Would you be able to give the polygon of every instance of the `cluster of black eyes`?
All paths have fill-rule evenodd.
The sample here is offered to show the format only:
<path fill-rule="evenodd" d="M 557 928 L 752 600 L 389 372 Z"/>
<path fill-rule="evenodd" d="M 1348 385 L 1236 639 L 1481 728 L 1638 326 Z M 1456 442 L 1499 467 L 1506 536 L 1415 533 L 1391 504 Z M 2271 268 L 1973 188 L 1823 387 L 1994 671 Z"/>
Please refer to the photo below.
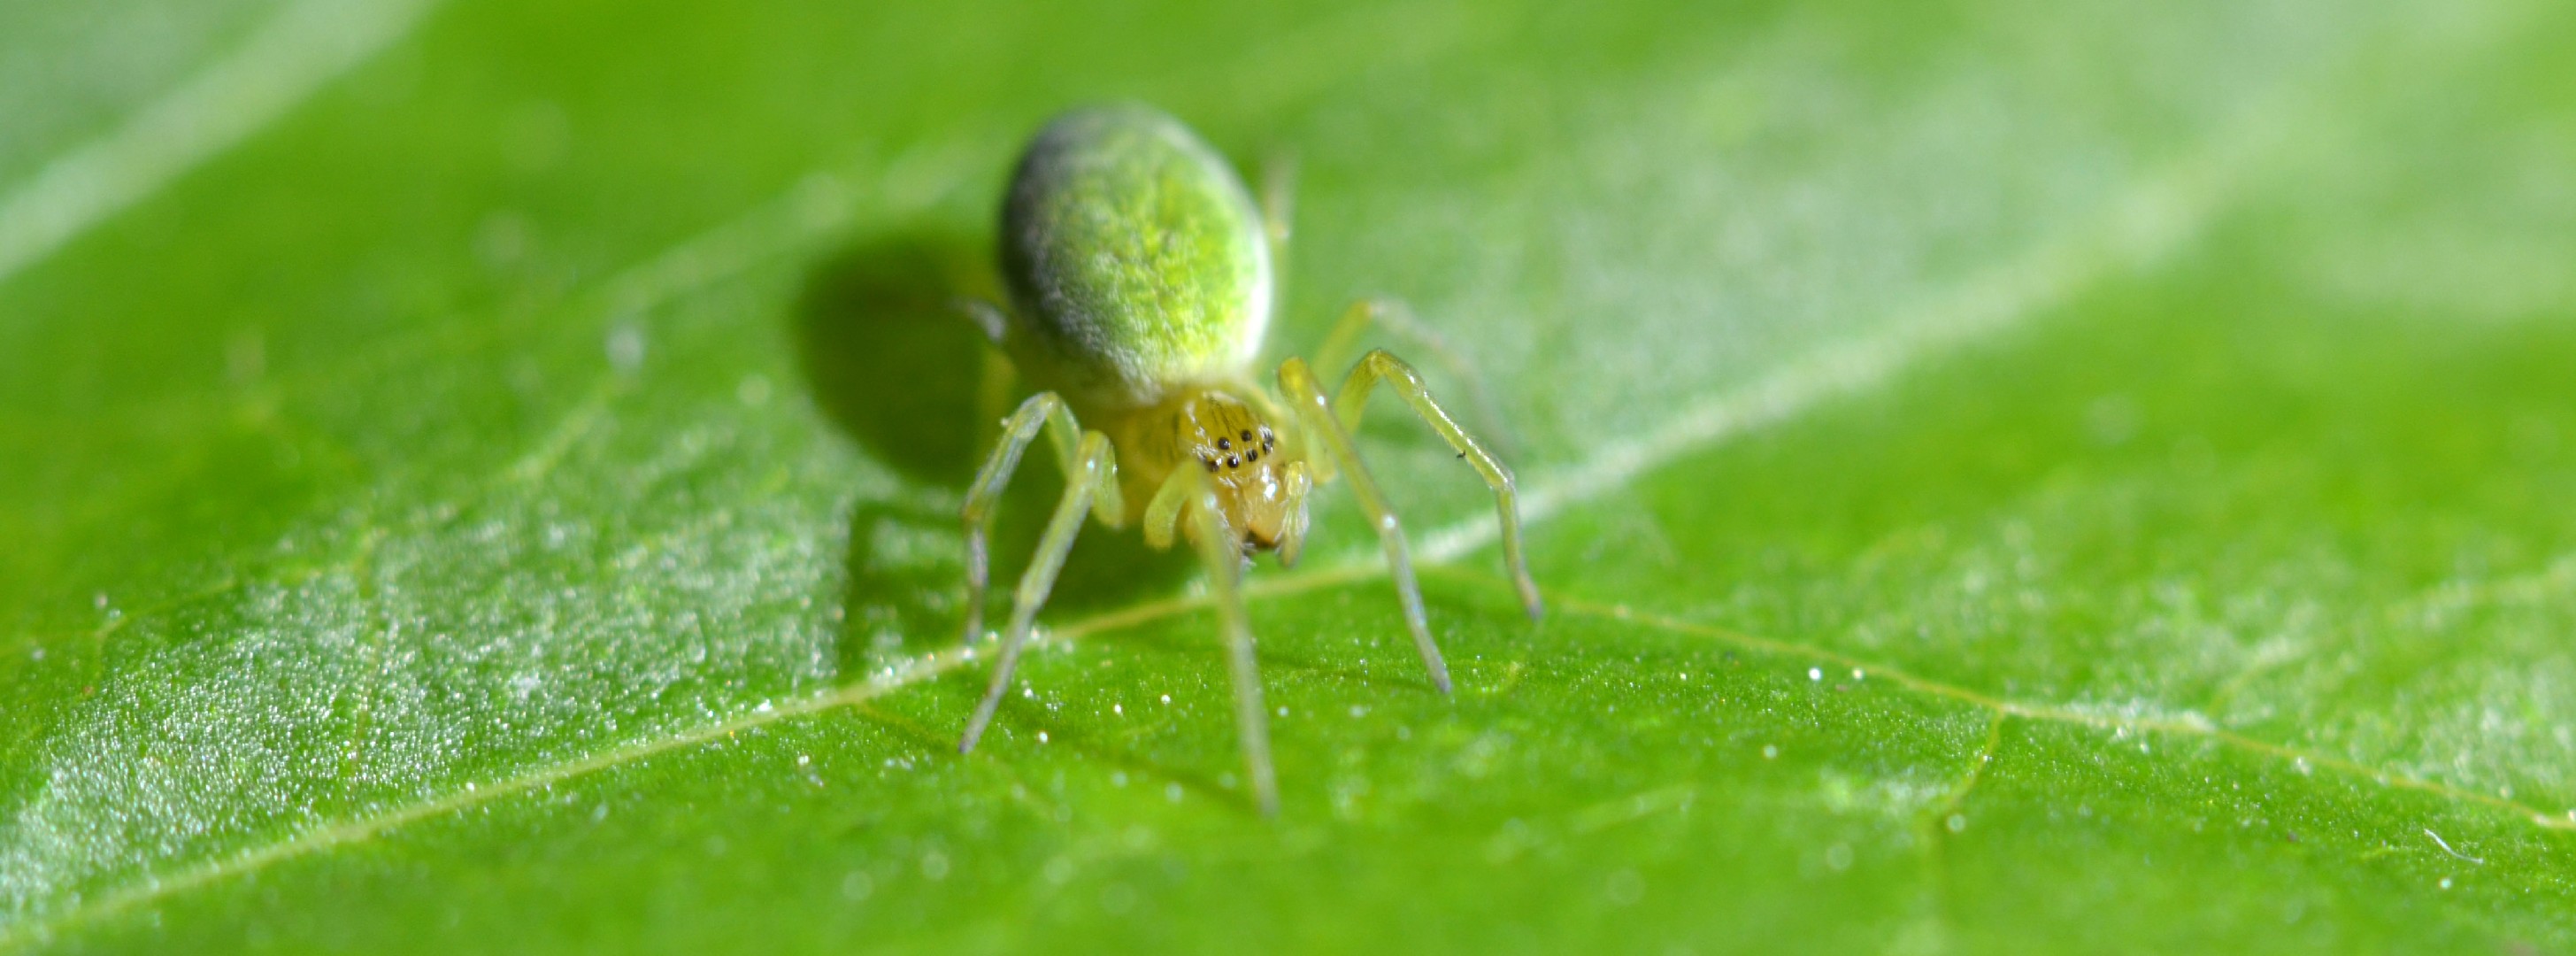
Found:
<path fill-rule="evenodd" d="M 1239 432 L 1239 439 L 1245 446 L 1240 456 L 1229 454 L 1222 459 L 1222 467 L 1231 469 L 1258 461 L 1261 455 L 1270 451 L 1275 445 L 1275 435 L 1265 426 L 1259 433 L 1259 449 L 1251 448 L 1256 436 L 1250 429 Z M 1212 456 L 1202 457 L 1202 463 L 1210 473 L 1216 473 L 1220 467 L 1220 461 Z M 1216 442 L 1217 451 L 1231 451 L 1235 446 L 1234 439 L 1219 437 Z"/>

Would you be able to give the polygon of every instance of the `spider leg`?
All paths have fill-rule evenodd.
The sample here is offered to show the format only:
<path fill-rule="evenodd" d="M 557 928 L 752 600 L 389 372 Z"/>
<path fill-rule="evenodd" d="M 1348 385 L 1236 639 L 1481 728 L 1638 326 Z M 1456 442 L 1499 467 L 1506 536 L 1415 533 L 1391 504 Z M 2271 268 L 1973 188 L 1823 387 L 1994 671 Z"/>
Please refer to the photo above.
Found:
<path fill-rule="evenodd" d="M 1532 619 L 1540 618 L 1543 608 L 1541 597 L 1527 567 L 1522 546 L 1515 484 L 1512 472 L 1455 423 L 1425 388 L 1418 373 L 1409 365 L 1381 348 L 1368 353 L 1354 366 L 1333 404 L 1344 431 L 1356 431 L 1373 387 L 1382 381 L 1397 391 L 1416 413 L 1480 473 L 1495 495 L 1504 558 L 1525 609 Z"/>
<path fill-rule="evenodd" d="M 1147 544 L 1158 550 L 1170 547 L 1176 539 L 1180 521 L 1193 490 L 1203 479 L 1190 473 L 1188 468 L 1176 468 L 1148 503 L 1142 518 L 1142 530 Z M 1287 466 L 1284 473 L 1285 519 L 1276 549 L 1281 567 L 1293 567 L 1298 561 L 1309 524 L 1306 499 L 1315 483 L 1308 461 L 1296 461 Z"/>
<path fill-rule="evenodd" d="M 1287 519 L 1280 535 L 1277 551 L 1279 563 L 1284 567 L 1293 567 L 1300 557 L 1308 528 L 1308 513 L 1306 499 L 1314 484 L 1309 465 L 1306 461 L 1296 461 L 1287 466 L 1284 476 Z"/>
<path fill-rule="evenodd" d="M 1003 422 L 1001 435 L 967 491 L 962 510 L 964 529 L 967 593 L 964 639 L 970 644 L 980 633 L 989 573 L 988 537 L 1001 495 L 1028 445 L 1051 420 L 1061 415 L 1065 423 L 1059 430 L 1076 428 L 1061 399 L 1050 391 L 1031 396 Z M 1061 458 L 1064 441 L 1056 438 Z"/>
<path fill-rule="evenodd" d="M 1010 321 L 1005 308 L 991 301 L 970 295 L 960 295 L 950 299 L 948 303 L 951 309 L 966 320 L 995 348 L 983 350 L 975 397 L 981 426 L 976 437 L 978 445 L 993 442 L 998 438 L 991 433 L 992 424 L 1003 417 L 1003 409 L 1008 407 L 1018 376 L 1003 351 Z"/>
<path fill-rule="evenodd" d="M 1189 489 L 1189 508 L 1194 525 L 1195 545 L 1208 573 L 1211 595 L 1220 616 L 1230 673 L 1235 692 L 1239 740 L 1256 803 L 1264 816 L 1278 813 L 1276 779 L 1270 753 L 1267 722 L 1253 640 L 1239 583 L 1247 562 L 1240 548 L 1241 537 L 1227 526 L 1210 483 L 1201 475 L 1188 469 L 1175 470 L 1185 477 L 1175 482 Z"/>
<path fill-rule="evenodd" d="M 1193 500 L 1193 491 L 1205 482 L 1193 476 L 1188 467 L 1175 467 L 1148 503 L 1142 516 L 1141 527 L 1146 544 L 1157 550 L 1168 549 L 1175 541 L 1180 521 L 1188 504 Z"/>
<path fill-rule="evenodd" d="M 999 306 L 989 301 L 972 297 L 960 297 L 951 301 L 951 306 L 967 319 L 994 345 L 999 346 L 1003 344 L 1008 324 L 1007 316 Z"/>
<path fill-rule="evenodd" d="M 1260 169 L 1260 192 L 1259 199 L 1265 232 L 1273 257 L 1284 270 L 1284 260 L 1292 233 L 1294 198 L 1298 168 L 1297 156 L 1291 151 L 1280 150 L 1267 155 Z"/>
<path fill-rule="evenodd" d="M 1107 436 L 1095 431 L 1081 435 L 1073 466 L 1066 469 L 1067 482 L 1064 493 L 1015 592 L 1013 613 L 1003 638 L 990 687 L 970 721 L 959 744 L 960 752 L 970 752 L 995 714 L 1031 628 L 1034 616 L 1044 603 L 1094 501 L 1119 509 L 1114 454 Z"/>
<path fill-rule="evenodd" d="M 980 632 L 989 576 L 989 535 L 1001 496 L 1028 446 L 1042 429 L 1048 429 L 1063 474 L 1073 481 L 1076 448 L 1083 436 L 1078 424 L 1057 394 L 1043 391 L 1024 401 L 1003 423 L 1001 437 L 969 487 L 962 510 L 966 550 L 965 565 L 968 590 L 963 638 L 970 643 Z M 1115 481 L 1106 483 L 1093 507 L 1102 522 L 1114 527 L 1123 521 L 1123 506 Z"/>
<path fill-rule="evenodd" d="M 1434 328 L 1420 321 L 1403 301 L 1385 296 L 1358 301 L 1346 310 L 1314 353 L 1313 367 L 1327 371 L 1340 368 L 1356 354 L 1361 338 L 1372 325 L 1382 327 L 1429 355 L 1469 392 L 1470 406 L 1484 429 L 1507 453 L 1515 448 L 1496 403 L 1480 372 Z M 1357 412 L 1343 407 L 1346 428 L 1356 431 Z"/>
<path fill-rule="evenodd" d="M 1281 387 L 1305 427 L 1348 479 L 1355 497 L 1378 531 L 1408 627 L 1434 686 L 1444 694 L 1451 691 L 1451 683 L 1439 650 L 1430 633 L 1405 537 L 1386 497 L 1366 469 L 1354 445 L 1304 360 L 1291 357 L 1278 368 Z"/>

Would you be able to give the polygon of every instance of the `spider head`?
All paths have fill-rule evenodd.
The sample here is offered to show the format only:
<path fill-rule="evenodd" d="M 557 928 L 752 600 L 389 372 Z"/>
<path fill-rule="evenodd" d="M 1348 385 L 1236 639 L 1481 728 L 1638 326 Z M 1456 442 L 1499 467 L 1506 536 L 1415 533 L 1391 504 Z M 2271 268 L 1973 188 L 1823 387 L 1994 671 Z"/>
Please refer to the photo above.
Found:
<path fill-rule="evenodd" d="M 1211 485 L 1227 528 L 1239 537 L 1246 555 L 1280 549 L 1283 563 L 1292 563 L 1305 523 L 1304 495 L 1309 483 L 1303 464 L 1289 460 L 1282 437 L 1253 407 L 1222 391 L 1204 390 L 1181 401 L 1175 420 L 1176 444 L 1181 453 L 1177 467 L 1202 469 Z"/>

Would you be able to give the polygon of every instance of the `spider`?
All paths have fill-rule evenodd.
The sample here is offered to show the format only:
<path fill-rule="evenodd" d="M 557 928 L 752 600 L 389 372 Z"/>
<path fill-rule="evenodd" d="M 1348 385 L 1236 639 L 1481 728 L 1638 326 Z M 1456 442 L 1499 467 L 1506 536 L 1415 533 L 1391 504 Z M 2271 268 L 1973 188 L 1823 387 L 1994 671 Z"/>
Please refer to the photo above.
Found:
<path fill-rule="evenodd" d="M 989 688 L 966 727 L 959 751 L 970 752 L 994 717 L 1037 614 L 1088 514 L 1110 528 L 1123 528 L 1139 500 L 1144 540 L 1158 550 L 1186 535 L 1204 563 L 1227 649 L 1241 745 L 1255 799 L 1263 815 L 1276 814 L 1278 801 L 1253 640 L 1239 585 L 1254 556 L 1273 551 L 1282 566 L 1294 565 L 1306 540 L 1310 491 L 1338 476 L 1346 481 L 1378 534 L 1410 635 L 1434 686 L 1446 695 L 1452 684 L 1427 622 L 1401 524 L 1352 443 L 1366 401 L 1381 383 L 1391 388 L 1483 477 L 1496 498 L 1504 562 L 1532 619 L 1543 606 L 1522 554 L 1513 474 L 1447 414 L 1409 364 L 1380 348 L 1359 359 L 1331 399 L 1304 359 L 1289 357 L 1276 370 L 1276 395 L 1252 377 L 1278 282 L 1274 264 L 1286 241 L 1284 188 L 1257 203 L 1225 160 L 1178 120 L 1145 106 L 1075 109 L 1052 120 L 1035 135 L 1014 171 L 1001 211 L 999 259 L 1011 307 L 968 303 L 976 322 L 1038 392 L 1017 407 L 965 496 L 966 638 L 979 636 L 988 578 L 988 537 L 998 501 L 1028 445 L 1044 430 L 1055 444 L 1067 483 L 1016 591 Z M 1384 308 L 1367 300 L 1347 310 L 1328 343 L 1352 341 Z"/>

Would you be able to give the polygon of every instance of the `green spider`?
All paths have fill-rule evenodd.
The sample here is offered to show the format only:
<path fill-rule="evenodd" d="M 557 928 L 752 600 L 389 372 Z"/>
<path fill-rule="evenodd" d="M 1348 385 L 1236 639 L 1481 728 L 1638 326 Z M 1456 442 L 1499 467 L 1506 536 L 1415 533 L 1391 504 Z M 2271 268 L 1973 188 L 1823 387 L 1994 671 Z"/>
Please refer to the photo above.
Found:
<path fill-rule="evenodd" d="M 1240 577 L 1258 552 L 1275 551 L 1282 566 L 1295 563 L 1307 535 L 1307 498 L 1314 485 L 1344 476 L 1380 536 L 1408 628 L 1433 684 L 1445 695 L 1452 685 L 1427 623 L 1401 525 L 1352 444 L 1364 405 L 1375 386 L 1387 383 L 1479 473 L 1496 495 L 1504 560 L 1531 617 L 1541 614 L 1540 597 L 1522 556 L 1513 475 L 1435 403 L 1412 366 L 1381 349 L 1359 359 L 1332 401 L 1302 358 L 1289 358 L 1276 370 L 1281 399 L 1253 381 L 1254 363 L 1273 307 L 1276 253 L 1286 240 L 1284 188 L 1259 207 L 1227 163 L 1179 121 L 1147 107 L 1119 106 L 1066 112 L 1038 132 L 1017 166 L 1001 211 L 1000 261 L 1013 308 L 973 305 L 976 321 L 1038 391 L 1015 410 L 964 499 L 968 641 L 980 634 L 989 573 L 987 539 L 998 499 L 1029 443 L 1050 429 L 1068 483 L 1020 583 L 989 689 L 966 727 L 959 750 L 970 751 L 995 715 L 1027 637 L 1088 512 L 1108 527 L 1122 527 L 1140 499 L 1145 540 L 1159 550 L 1186 533 L 1204 562 L 1228 647 L 1242 747 L 1256 800 L 1265 815 L 1277 812 L 1276 784 Z M 1328 344 L 1350 341 L 1380 310 L 1365 301 L 1348 310 Z"/>

